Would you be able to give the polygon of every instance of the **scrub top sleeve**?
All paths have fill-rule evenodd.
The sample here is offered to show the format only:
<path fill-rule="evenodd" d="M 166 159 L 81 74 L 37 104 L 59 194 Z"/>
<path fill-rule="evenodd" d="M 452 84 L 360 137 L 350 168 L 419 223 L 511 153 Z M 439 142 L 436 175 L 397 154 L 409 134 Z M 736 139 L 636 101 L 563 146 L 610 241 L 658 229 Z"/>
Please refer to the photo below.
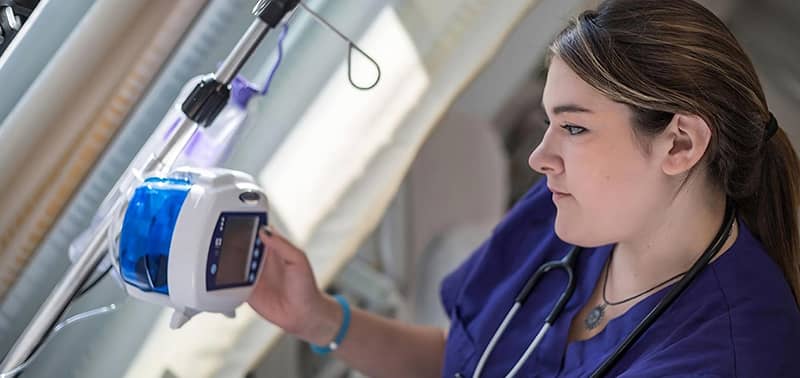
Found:
<path fill-rule="evenodd" d="M 488 251 L 491 242 L 498 229 L 508 226 L 509 221 L 517 215 L 523 207 L 530 206 L 530 202 L 534 201 L 548 193 L 545 179 L 540 179 L 518 200 L 512 208 L 495 228 L 490 236 L 471 254 L 469 258 L 459 265 L 456 269 L 442 280 L 440 290 L 440 299 L 446 313 L 452 320 L 452 314 L 456 301 L 457 297 L 467 278 Z"/>

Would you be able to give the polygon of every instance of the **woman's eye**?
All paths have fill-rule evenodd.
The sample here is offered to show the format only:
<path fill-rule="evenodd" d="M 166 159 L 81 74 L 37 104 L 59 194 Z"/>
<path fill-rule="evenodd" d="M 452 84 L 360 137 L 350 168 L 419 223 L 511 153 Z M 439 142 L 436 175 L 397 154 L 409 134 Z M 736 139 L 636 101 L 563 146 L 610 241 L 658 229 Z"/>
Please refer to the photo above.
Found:
<path fill-rule="evenodd" d="M 579 126 L 567 125 L 560 126 L 567 131 L 570 135 L 577 135 L 582 133 L 586 131 L 586 129 L 582 127 Z"/>

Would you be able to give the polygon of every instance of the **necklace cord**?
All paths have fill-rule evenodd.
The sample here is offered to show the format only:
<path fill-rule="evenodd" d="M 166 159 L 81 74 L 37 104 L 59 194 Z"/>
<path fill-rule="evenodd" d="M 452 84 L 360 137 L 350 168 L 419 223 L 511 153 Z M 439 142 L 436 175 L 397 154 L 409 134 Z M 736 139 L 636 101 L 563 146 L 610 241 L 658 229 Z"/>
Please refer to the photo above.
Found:
<path fill-rule="evenodd" d="M 697 276 L 700 271 L 708 264 L 713 257 L 717 255 L 726 241 L 736 218 L 734 205 L 732 200 L 729 197 L 726 201 L 726 209 L 723 223 L 710 246 L 693 265 L 683 278 L 669 291 L 614 351 L 591 375 L 592 378 L 602 377 L 607 374 L 613 366 L 619 359 L 641 336 L 655 321 L 677 298 Z"/>
<path fill-rule="evenodd" d="M 609 260 L 605 270 L 605 275 L 603 285 L 602 298 L 603 302 L 607 305 L 612 306 L 620 305 L 640 297 L 653 291 L 661 287 L 675 279 L 684 275 L 688 272 L 688 270 L 677 274 L 673 276 L 651 288 L 645 291 L 625 299 L 619 301 L 613 302 L 608 300 L 606 294 L 606 288 L 608 280 L 609 273 L 611 260 L 612 257 L 610 255 Z M 613 251 L 612 254 L 613 257 Z"/>

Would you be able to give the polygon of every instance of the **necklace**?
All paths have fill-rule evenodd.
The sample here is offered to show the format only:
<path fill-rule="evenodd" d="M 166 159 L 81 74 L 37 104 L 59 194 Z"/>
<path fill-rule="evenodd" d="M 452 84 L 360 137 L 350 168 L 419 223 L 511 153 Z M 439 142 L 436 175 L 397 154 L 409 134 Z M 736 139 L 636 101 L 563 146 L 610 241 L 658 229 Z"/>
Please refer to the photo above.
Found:
<path fill-rule="evenodd" d="M 640 297 L 657 289 L 671 281 L 687 273 L 688 271 L 683 272 L 671 277 L 651 288 L 645 291 L 620 301 L 612 302 L 607 299 L 606 294 L 606 290 L 612 254 L 609 258 L 606 265 L 605 274 L 603 285 L 602 297 L 603 303 L 596 306 L 591 310 L 584 320 L 584 324 L 587 330 L 591 330 L 597 327 L 600 323 L 605 313 L 606 307 L 611 306 L 620 305 Z"/>

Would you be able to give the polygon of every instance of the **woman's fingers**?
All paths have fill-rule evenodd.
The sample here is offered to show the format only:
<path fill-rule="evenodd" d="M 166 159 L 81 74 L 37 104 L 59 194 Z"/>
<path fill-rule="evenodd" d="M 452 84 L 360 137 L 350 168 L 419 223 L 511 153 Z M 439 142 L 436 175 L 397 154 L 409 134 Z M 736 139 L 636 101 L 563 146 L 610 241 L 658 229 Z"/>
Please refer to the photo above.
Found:
<path fill-rule="evenodd" d="M 299 264 L 305 262 L 305 257 L 302 252 L 270 227 L 266 226 L 261 228 L 259 231 L 259 237 L 264 244 L 268 252 L 266 253 L 273 253 L 282 259 L 288 264 Z"/>

